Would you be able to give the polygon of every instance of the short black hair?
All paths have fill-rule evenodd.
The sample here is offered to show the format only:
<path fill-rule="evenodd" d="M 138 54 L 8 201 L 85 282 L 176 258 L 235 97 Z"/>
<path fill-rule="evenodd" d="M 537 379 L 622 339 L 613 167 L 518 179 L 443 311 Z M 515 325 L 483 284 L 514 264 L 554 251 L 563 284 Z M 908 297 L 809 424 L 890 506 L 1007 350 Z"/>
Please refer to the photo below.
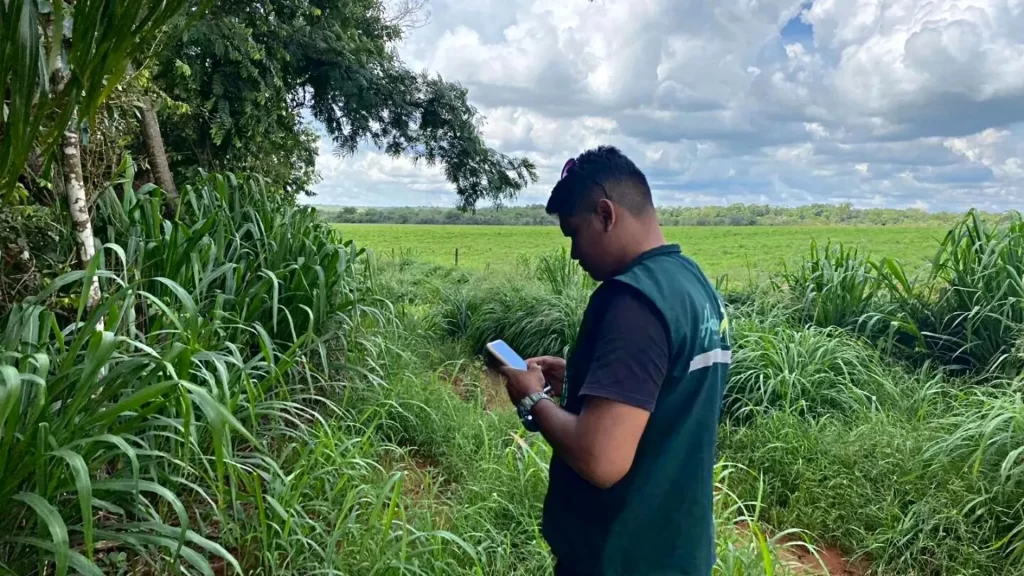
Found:
<path fill-rule="evenodd" d="M 555 185 L 546 206 L 546 213 L 561 216 L 571 216 L 594 206 L 600 198 L 606 197 L 614 203 L 623 207 L 632 214 L 639 216 L 650 213 L 654 208 L 650 186 L 643 172 L 624 154 L 614 146 L 603 145 L 586 151 L 574 159 L 574 164 L 567 169 L 563 178 Z"/>

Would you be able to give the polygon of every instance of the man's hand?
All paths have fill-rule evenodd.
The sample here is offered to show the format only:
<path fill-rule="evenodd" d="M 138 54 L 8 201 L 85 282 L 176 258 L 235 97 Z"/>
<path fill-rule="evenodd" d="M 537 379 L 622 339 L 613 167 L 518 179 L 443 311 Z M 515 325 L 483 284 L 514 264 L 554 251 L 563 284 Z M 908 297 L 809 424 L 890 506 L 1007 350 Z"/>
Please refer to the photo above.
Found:
<path fill-rule="evenodd" d="M 540 364 L 528 361 L 528 370 L 524 371 L 506 367 L 501 368 L 500 371 L 506 378 L 506 388 L 513 405 L 516 406 L 525 398 L 531 394 L 544 391 L 545 377 Z"/>
<path fill-rule="evenodd" d="M 562 396 L 564 382 L 566 370 L 566 362 L 564 359 L 552 356 L 543 356 L 526 360 L 528 365 L 536 364 L 540 366 L 546 382 L 552 389 L 553 396 L 560 397 Z"/>

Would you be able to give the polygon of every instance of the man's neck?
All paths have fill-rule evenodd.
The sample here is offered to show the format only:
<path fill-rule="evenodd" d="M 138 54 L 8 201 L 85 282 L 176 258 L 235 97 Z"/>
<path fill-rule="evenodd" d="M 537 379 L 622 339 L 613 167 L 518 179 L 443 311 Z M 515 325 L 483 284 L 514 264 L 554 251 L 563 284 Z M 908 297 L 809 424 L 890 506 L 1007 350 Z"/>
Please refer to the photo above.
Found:
<path fill-rule="evenodd" d="M 657 220 L 652 218 L 651 220 L 643 222 L 636 235 L 637 240 L 631 244 L 631 249 L 628 255 L 628 262 L 632 262 L 637 258 L 649 251 L 663 246 L 667 244 L 664 234 Z"/>
<path fill-rule="evenodd" d="M 653 249 L 661 247 L 667 244 L 665 237 L 661 228 L 657 221 L 653 221 L 648 229 L 648 233 L 644 236 L 644 240 L 641 244 L 642 248 L 641 254 Z"/>

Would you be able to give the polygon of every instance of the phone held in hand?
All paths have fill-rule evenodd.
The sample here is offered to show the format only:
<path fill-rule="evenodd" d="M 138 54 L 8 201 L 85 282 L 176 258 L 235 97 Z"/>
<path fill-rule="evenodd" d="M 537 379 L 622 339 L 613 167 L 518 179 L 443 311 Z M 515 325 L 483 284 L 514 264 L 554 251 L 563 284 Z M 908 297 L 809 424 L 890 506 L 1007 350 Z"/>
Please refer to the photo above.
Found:
<path fill-rule="evenodd" d="M 527 362 L 505 342 L 499 339 L 491 342 L 486 345 L 487 350 L 493 358 L 503 366 L 519 370 L 528 370 Z"/>
<path fill-rule="evenodd" d="M 527 362 L 506 343 L 501 339 L 490 342 L 485 347 L 493 360 L 502 366 L 524 371 L 529 369 Z M 531 412 L 533 406 L 538 400 L 535 393 L 521 400 L 517 407 L 517 412 L 525 428 L 533 433 L 538 431 L 535 419 Z M 552 391 L 551 386 L 545 383 L 542 393 L 549 398 Z"/>

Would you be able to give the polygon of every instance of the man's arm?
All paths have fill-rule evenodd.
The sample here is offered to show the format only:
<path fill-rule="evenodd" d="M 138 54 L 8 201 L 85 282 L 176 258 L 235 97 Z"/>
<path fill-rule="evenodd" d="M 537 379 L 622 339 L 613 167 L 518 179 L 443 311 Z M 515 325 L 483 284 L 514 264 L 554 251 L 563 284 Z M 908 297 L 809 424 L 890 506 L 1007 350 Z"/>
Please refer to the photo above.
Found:
<path fill-rule="evenodd" d="M 610 302 L 605 315 L 598 328 L 592 362 L 580 394 L 585 397 L 583 408 L 579 417 L 564 410 L 552 402 L 542 401 L 533 408 L 533 415 L 540 431 L 557 453 L 584 479 L 603 489 L 613 486 L 625 476 L 631 468 L 640 439 L 655 405 L 662 381 L 667 373 L 670 354 L 669 336 L 660 315 L 647 299 L 631 288 L 623 287 Z"/>
<path fill-rule="evenodd" d="M 631 467 L 639 441 L 650 415 L 646 410 L 604 398 L 594 396 L 586 399 L 582 413 L 578 416 L 564 410 L 553 402 L 543 401 L 537 404 L 532 412 L 541 433 L 557 453 L 582 477 L 592 484 L 603 489 L 611 488 L 626 475 Z"/>

